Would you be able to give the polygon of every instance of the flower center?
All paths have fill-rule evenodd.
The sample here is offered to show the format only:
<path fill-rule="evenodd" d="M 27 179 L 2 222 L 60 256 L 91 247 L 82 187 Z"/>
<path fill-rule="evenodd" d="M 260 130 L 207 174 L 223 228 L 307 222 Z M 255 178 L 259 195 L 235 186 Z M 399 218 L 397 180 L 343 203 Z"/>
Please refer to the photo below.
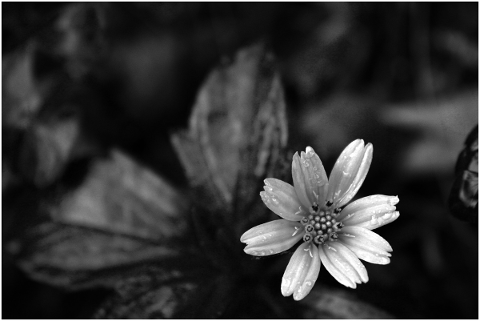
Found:
<path fill-rule="evenodd" d="M 338 214 L 340 212 L 339 209 L 332 210 L 328 208 L 321 208 L 316 204 L 314 204 L 310 215 L 304 217 L 301 221 L 302 225 L 304 226 L 305 232 L 303 239 L 305 242 L 309 242 L 313 241 L 315 244 L 319 245 L 323 244 L 328 241 L 335 241 L 338 237 L 338 233 L 344 225 L 340 222 L 337 222 L 335 218 Z"/>

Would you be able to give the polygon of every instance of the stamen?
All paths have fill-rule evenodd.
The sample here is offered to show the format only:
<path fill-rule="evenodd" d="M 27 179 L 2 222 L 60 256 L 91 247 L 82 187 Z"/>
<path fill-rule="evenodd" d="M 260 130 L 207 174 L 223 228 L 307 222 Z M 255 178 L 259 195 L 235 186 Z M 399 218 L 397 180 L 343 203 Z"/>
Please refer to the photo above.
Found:
<path fill-rule="evenodd" d="M 314 229 L 314 227 L 310 224 L 309 224 L 305 226 L 305 230 L 307 233 L 311 233 Z"/>
<path fill-rule="evenodd" d="M 296 213 L 295 211 L 295 215 L 300 215 L 303 211 L 301 206 L 299 206 L 299 209 Z"/>
<path fill-rule="evenodd" d="M 308 242 L 312 241 L 312 237 L 311 234 L 308 233 L 304 235 L 303 240 L 304 242 Z"/>
<path fill-rule="evenodd" d="M 327 209 L 326 211 L 324 208 L 320 210 L 318 204 L 314 203 L 311 210 L 311 214 L 303 218 L 301 222 L 304 226 L 305 231 L 304 240 L 306 242 L 311 242 L 313 239 L 314 244 L 321 245 L 327 242 L 333 242 L 339 238 L 338 233 L 344 225 L 343 223 L 337 221 L 335 218 L 337 215 L 337 209 L 333 210 L 334 211 Z M 315 212 L 312 212 L 313 209 L 319 209 Z M 331 202 L 327 202 L 328 206 Z"/>
<path fill-rule="evenodd" d="M 292 235 L 292 237 L 296 235 L 300 229 L 299 227 L 294 227 L 295 229 L 295 231 Z"/>
<path fill-rule="evenodd" d="M 333 203 L 333 202 L 329 200 L 329 201 L 326 202 L 326 206 L 329 207 L 334 204 Z"/>

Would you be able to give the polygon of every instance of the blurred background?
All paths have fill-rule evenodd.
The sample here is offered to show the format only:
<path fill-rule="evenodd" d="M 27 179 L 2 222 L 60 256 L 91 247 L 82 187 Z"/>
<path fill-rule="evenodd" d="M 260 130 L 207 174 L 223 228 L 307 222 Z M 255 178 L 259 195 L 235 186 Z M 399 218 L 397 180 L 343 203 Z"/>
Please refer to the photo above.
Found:
<path fill-rule="evenodd" d="M 394 249 L 392 262 L 387 266 L 367 265 L 370 281 L 356 290 L 358 297 L 400 318 L 478 318 L 478 223 L 460 220 L 449 212 L 448 200 L 455 177 L 455 165 L 467 137 L 478 123 L 478 3 L 404 3 L 93 3 L 2 3 L 2 174 L 3 202 L 15 199 L 17 187 L 46 188 L 59 178 L 69 179 L 74 176 L 68 166 L 77 159 L 117 146 L 182 188 L 188 184 L 168 137 L 172 131 L 186 126 L 197 91 L 210 70 L 221 62 L 227 61 L 242 47 L 262 42 L 276 57 L 286 98 L 290 151 L 303 150 L 309 144 L 320 155 L 328 173 L 343 148 L 356 137 L 372 143 L 375 149 L 372 166 L 358 197 L 375 194 L 399 195 L 400 219 L 380 231 Z M 8 253 L 2 250 L 2 318 L 89 318 L 106 294 L 103 290 L 67 292 L 34 281 L 16 267 Z M 4 238 L 17 227 L 12 212 L 3 211 L 2 230 Z M 327 282 L 328 273 L 321 273 L 318 283 Z M 57 151 L 49 158 L 51 146 Z"/>

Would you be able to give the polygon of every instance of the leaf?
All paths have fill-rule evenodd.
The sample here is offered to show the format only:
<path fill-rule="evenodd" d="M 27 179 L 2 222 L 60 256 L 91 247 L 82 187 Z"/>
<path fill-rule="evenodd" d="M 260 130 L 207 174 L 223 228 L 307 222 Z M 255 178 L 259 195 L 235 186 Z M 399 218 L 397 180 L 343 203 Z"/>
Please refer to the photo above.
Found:
<path fill-rule="evenodd" d="M 478 221 L 478 125 L 473 128 L 473 129 L 468 136 L 464 145 L 464 148 L 459 155 L 455 169 L 455 173 L 456 175 L 449 198 L 449 207 L 452 214 L 462 220 L 468 221 L 476 225 Z"/>
<path fill-rule="evenodd" d="M 87 176 L 79 187 L 63 196 L 58 203 L 48 204 L 48 211 L 55 220 L 76 225 L 98 228 L 107 231 L 124 233 L 129 235 L 142 237 L 152 240 L 161 240 L 182 235 L 186 231 L 187 225 L 185 215 L 188 208 L 188 201 L 177 190 L 161 177 L 157 175 L 147 168 L 136 162 L 120 151 L 114 149 L 106 159 L 96 161 L 91 168 Z"/>
<path fill-rule="evenodd" d="M 401 171 L 408 174 L 444 173 L 449 174 L 456 161 L 456 153 L 451 153 L 461 146 L 470 129 L 474 127 L 478 120 L 478 90 L 468 90 L 455 95 L 442 97 L 438 101 L 429 101 L 423 104 L 413 103 L 386 107 L 382 115 L 384 122 L 412 133 L 417 132 L 419 137 L 408 150 L 399 161 L 402 165 Z"/>
<path fill-rule="evenodd" d="M 195 283 L 191 282 L 181 282 L 159 286 L 153 289 L 148 288 L 135 288 L 131 291 L 123 295 L 117 294 L 107 300 L 96 313 L 95 317 L 103 319 L 114 319 L 127 318 L 136 319 L 159 318 L 172 318 L 179 306 L 181 301 L 184 297 L 197 289 Z"/>
<path fill-rule="evenodd" d="M 73 289 L 102 285 L 114 286 L 130 275 L 141 277 L 145 263 L 161 265 L 165 271 L 170 273 L 175 270 L 184 272 L 197 268 L 204 263 L 203 258 L 191 252 L 190 247 L 194 243 L 192 239 L 182 237 L 187 230 L 187 221 L 184 215 L 188 205 L 175 188 L 160 177 L 119 151 L 113 150 L 108 158 L 94 162 L 86 176 L 78 187 L 65 191 L 65 187 L 58 184 L 53 192 L 39 192 L 31 191 L 28 195 L 36 201 L 34 217 L 45 217 L 41 223 L 28 228 L 22 233 L 13 233 L 13 240 L 9 242 L 8 249 L 17 259 L 20 266 L 34 278 L 50 284 Z M 10 213 L 24 207 L 24 203 L 18 201 L 8 207 Z"/>
<path fill-rule="evenodd" d="M 217 277 L 202 280 L 195 292 L 194 290 L 178 309 L 174 316 L 176 318 L 187 319 L 200 318 L 204 319 L 221 317 L 223 313 L 234 298 L 233 283 L 231 279 L 226 275 L 221 275 Z"/>
<path fill-rule="evenodd" d="M 35 279 L 57 286 L 73 289 L 86 288 L 101 285 L 111 287 L 116 285 L 129 277 L 141 277 L 141 271 L 147 269 L 147 262 L 157 262 L 157 264 L 163 264 L 165 269 L 169 268 L 169 260 L 179 260 L 179 251 L 168 244 L 162 245 L 150 242 L 144 239 L 82 227 L 53 222 L 46 222 L 26 230 L 24 234 L 8 243 L 7 248 L 16 258 L 20 267 Z M 179 262 L 177 266 L 188 266 L 193 262 Z"/>
<path fill-rule="evenodd" d="M 65 67 L 70 76 L 74 79 L 81 79 L 93 72 L 102 67 L 100 63 L 105 56 L 106 51 L 108 47 L 105 33 L 106 21 L 106 11 L 105 4 L 94 4 L 78 3 L 67 6 L 57 22 L 56 26 L 62 37 L 59 39 L 56 51 L 66 59 Z"/>
<path fill-rule="evenodd" d="M 2 124 L 12 127 L 23 129 L 28 127 L 32 119 L 38 111 L 44 98 L 44 93 L 41 89 L 34 74 L 35 55 L 35 46 L 31 45 L 25 48 L 4 57 L 2 65 L 2 95 L 3 93 L 2 102 Z"/>
<path fill-rule="evenodd" d="M 62 174 L 73 153 L 81 135 L 80 130 L 80 126 L 77 118 L 72 118 L 61 121 L 46 123 L 37 123 L 30 127 L 26 133 L 20 151 L 19 165 L 22 175 L 38 187 L 43 187 L 50 184 Z"/>
<path fill-rule="evenodd" d="M 227 212 L 231 211 L 237 206 L 239 211 L 248 206 L 252 199 L 257 198 L 262 179 L 273 174 L 287 139 L 287 131 L 285 115 L 285 104 L 278 74 L 275 70 L 272 56 L 265 53 L 261 46 L 254 46 L 238 52 L 233 63 L 219 67 L 210 73 L 199 92 L 190 118 L 188 130 L 178 132 L 172 135 L 172 141 L 192 186 L 196 193 L 196 200 L 204 206 L 214 211 Z"/>
<path fill-rule="evenodd" d="M 385 312 L 369 304 L 359 300 L 345 291 L 341 290 L 336 290 L 324 288 L 320 290 L 316 289 L 312 291 L 306 298 L 301 301 L 307 308 L 303 309 L 304 313 L 302 317 L 309 319 L 327 318 L 328 319 L 383 319 L 392 318 L 392 316 Z"/>
<path fill-rule="evenodd" d="M 194 278 L 175 278 L 168 281 L 159 282 L 153 278 L 144 278 L 143 282 L 124 288 L 101 305 L 96 314 L 96 318 L 131 318 L 135 319 L 158 318 L 207 318 L 218 317 L 223 311 L 231 296 L 221 289 L 228 289 L 229 283 L 225 277 L 212 277 L 211 273 L 206 272 L 201 276 Z M 216 290 L 220 287 L 220 291 Z"/>

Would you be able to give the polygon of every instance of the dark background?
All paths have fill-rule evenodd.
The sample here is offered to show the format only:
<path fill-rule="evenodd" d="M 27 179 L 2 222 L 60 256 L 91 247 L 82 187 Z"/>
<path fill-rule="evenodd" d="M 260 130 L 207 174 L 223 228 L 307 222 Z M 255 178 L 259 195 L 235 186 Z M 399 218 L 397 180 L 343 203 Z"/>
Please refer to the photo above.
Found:
<path fill-rule="evenodd" d="M 4 200 L 22 175 L 41 185 L 48 180 L 48 174 L 38 176 L 19 150 L 11 125 L 21 128 L 22 116 L 15 115 L 15 110 L 42 110 L 43 117 L 68 117 L 72 111 L 67 106 L 80 104 L 87 133 L 104 148 L 118 146 L 179 186 L 186 186 L 186 180 L 169 141 L 170 131 L 185 126 L 198 89 L 209 70 L 244 46 L 262 41 L 276 57 L 286 95 L 290 150 L 303 150 L 308 144 L 315 148 L 329 173 L 339 152 L 353 139 L 362 138 L 375 146 L 375 155 L 370 172 L 358 196 L 373 194 L 399 195 L 400 218 L 380 232 L 394 248 L 392 263 L 386 266 L 367 265 L 371 282 L 356 289 L 358 297 L 400 318 L 478 318 L 478 228 L 449 214 L 447 202 L 454 177 L 455 162 L 468 134 L 478 122 L 478 3 L 289 3 L 243 4 L 192 3 L 104 4 L 2 3 L 3 94 L 2 183 Z M 9 254 L 2 252 L 2 318 L 89 318 L 107 292 L 98 290 L 69 293 L 31 280 L 17 268 Z M 31 81 L 18 75 L 25 57 L 33 59 Z M 8 215 L 2 215 L 3 234 L 10 229 L 13 219 Z M 330 277 L 324 270 L 317 283 L 327 282 Z"/>

